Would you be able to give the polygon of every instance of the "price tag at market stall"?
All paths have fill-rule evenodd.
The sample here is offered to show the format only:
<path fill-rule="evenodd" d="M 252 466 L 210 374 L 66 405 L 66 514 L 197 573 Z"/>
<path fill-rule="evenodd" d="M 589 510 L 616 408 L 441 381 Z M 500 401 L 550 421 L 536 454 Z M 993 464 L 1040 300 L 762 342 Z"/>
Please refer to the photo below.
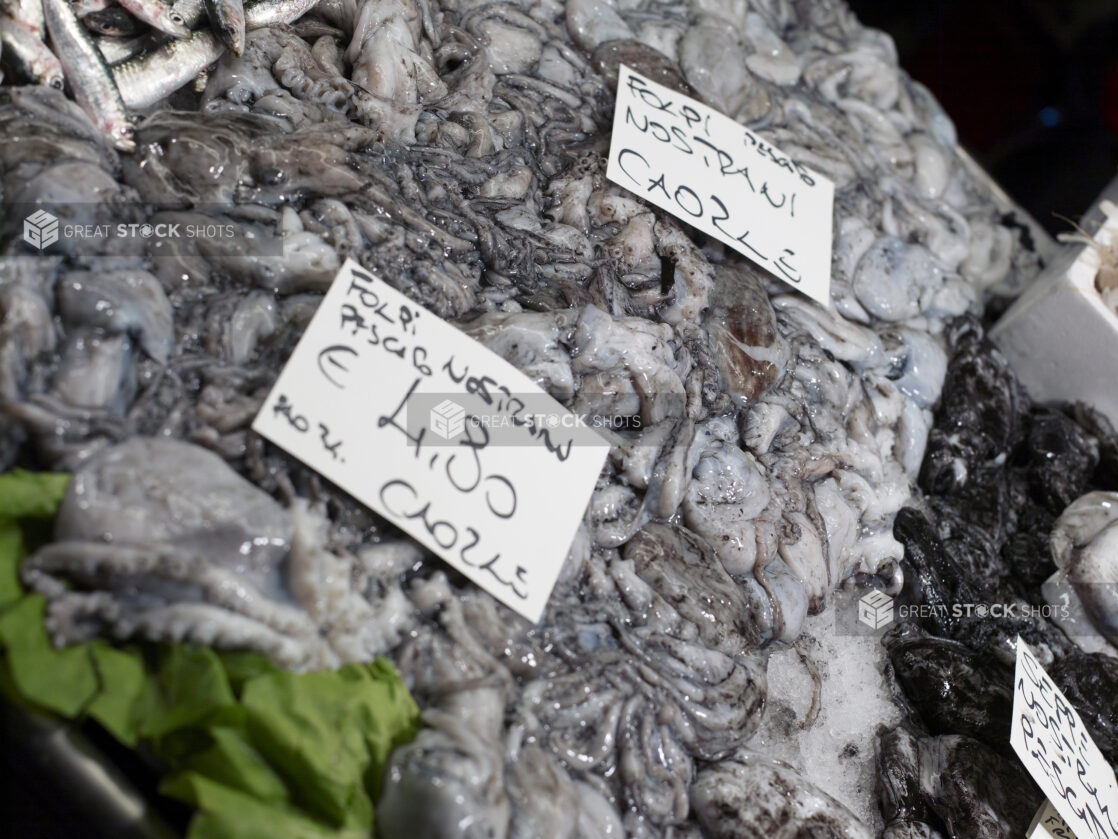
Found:
<path fill-rule="evenodd" d="M 511 364 L 436 315 L 418 305 L 349 259 L 328 291 L 253 423 L 253 429 L 311 467 L 416 539 L 493 596 L 533 622 L 540 619 L 610 447 L 583 418 L 571 413 Z"/>
<path fill-rule="evenodd" d="M 797 162 L 753 132 L 710 107 L 644 77 L 624 65 L 620 66 L 607 178 L 740 253 L 785 282 L 829 307 L 834 193 L 834 183 Z"/>
<path fill-rule="evenodd" d="M 1076 839 L 1075 834 L 1052 804 L 1046 799 L 1034 817 L 1033 821 L 1026 833 L 1026 839 Z"/>
<path fill-rule="evenodd" d="M 1113 770 L 1088 733 L 1078 713 L 1056 686 L 1027 645 L 1018 636 L 1010 742 L 1016 753 L 1049 801 L 1078 839 L 1118 839 L 1118 789 Z"/>

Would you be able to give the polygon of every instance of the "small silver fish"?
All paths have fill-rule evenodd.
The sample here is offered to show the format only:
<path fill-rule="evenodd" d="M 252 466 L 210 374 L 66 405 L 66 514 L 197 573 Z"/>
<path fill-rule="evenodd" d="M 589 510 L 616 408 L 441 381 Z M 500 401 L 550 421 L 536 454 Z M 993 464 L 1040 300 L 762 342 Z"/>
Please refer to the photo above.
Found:
<path fill-rule="evenodd" d="M 41 0 L 0 0 L 0 11 L 12 19 L 23 24 L 42 40 L 45 34 L 44 29 L 42 4 Z"/>
<path fill-rule="evenodd" d="M 186 26 L 193 30 L 200 21 L 205 13 L 205 0 L 176 0 L 173 4 L 173 8 L 182 18 Z"/>
<path fill-rule="evenodd" d="M 318 0 L 256 0 L 245 7 L 246 29 L 251 30 L 278 23 L 290 24 L 309 11 L 317 4 Z"/>
<path fill-rule="evenodd" d="M 288 24 L 293 22 L 316 6 L 319 0 L 249 0 L 244 6 L 245 27 L 247 31 L 278 23 Z M 175 9 L 183 18 L 187 26 L 192 28 L 203 18 L 206 0 L 176 0 Z"/>
<path fill-rule="evenodd" d="M 113 67 L 112 74 L 125 104 L 130 108 L 139 110 L 149 107 L 189 83 L 201 72 L 218 59 L 225 48 L 210 30 L 199 30 L 186 39 L 173 40 L 151 52 Z"/>
<path fill-rule="evenodd" d="M 70 0 L 71 6 L 79 18 L 83 17 L 91 13 L 102 11 L 112 6 L 116 5 L 116 0 Z"/>
<path fill-rule="evenodd" d="M 106 62 L 110 66 L 126 61 L 139 55 L 147 48 L 152 45 L 152 36 L 147 33 L 133 38 L 108 36 L 95 37 L 94 41 Z"/>
<path fill-rule="evenodd" d="M 82 23 L 92 32 L 102 35 L 121 37 L 126 37 L 138 34 L 140 25 L 135 18 L 122 8 L 118 7 L 111 7 L 100 11 L 89 13 L 81 17 Z"/>
<path fill-rule="evenodd" d="M 119 4 L 132 15 L 152 27 L 177 38 L 187 38 L 190 34 L 190 30 L 181 14 L 174 7 L 160 0 L 118 0 Z"/>
<path fill-rule="evenodd" d="M 102 135 L 118 149 L 130 152 L 135 150 L 134 129 L 108 66 L 85 27 L 80 21 L 67 0 L 43 0 L 44 18 L 51 42 L 76 100 Z"/>
<path fill-rule="evenodd" d="M 222 42 L 234 55 L 239 56 L 243 54 L 245 39 L 245 12 L 241 0 L 205 0 L 205 7 L 212 28 Z"/>
<path fill-rule="evenodd" d="M 64 85 L 64 75 L 62 66 L 58 59 L 44 42 L 42 36 L 38 34 L 25 23 L 5 15 L 0 15 L 0 42 L 6 60 L 18 76 L 39 84 L 44 84 L 57 89 L 62 89 Z"/>

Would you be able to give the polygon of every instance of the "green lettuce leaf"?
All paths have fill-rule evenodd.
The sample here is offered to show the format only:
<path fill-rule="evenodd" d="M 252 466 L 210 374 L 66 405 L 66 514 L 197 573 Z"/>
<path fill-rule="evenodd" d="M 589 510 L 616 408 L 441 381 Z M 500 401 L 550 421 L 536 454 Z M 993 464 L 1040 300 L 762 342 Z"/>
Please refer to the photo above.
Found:
<path fill-rule="evenodd" d="M 216 726 L 207 731 L 213 744 L 194 755 L 183 764 L 186 773 L 207 778 L 214 782 L 249 795 L 260 802 L 283 804 L 289 800 L 288 790 L 284 782 L 271 765 L 251 744 L 242 729 Z"/>
<path fill-rule="evenodd" d="M 368 837 L 373 827 L 373 806 L 391 750 L 414 737 L 420 725 L 419 710 L 393 666 L 386 660 L 328 671 L 296 674 L 280 669 L 258 653 L 221 651 L 180 645 L 133 645 L 119 648 L 99 640 L 56 650 L 45 631 L 45 599 L 22 590 L 17 569 L 29 546 L 39 543 L 64 494 L 69 476 L 15 472 L 0 476 L 0 694 L 21 707 L 71 719 L 95 721 L 119 741 L 156 757 L 164 774 L 160 790 L 197 808 L 188 839 L 311 839 Z"/>
<path fill-rule="evenodd" d="M 98 722 L 118 740 L 128 746 L 135 746 L 139 739 L 140 720 L 139 715 L 139 704 L 147 689 L 147 678 L 142 659 L 134 652 L 120 650 L 100 641 L 96 641 L 87 645 L 98 680 L 98 691 L 86 708 L 86 713 Z"/>
<path fill-rule="evenodd" d="M 10 472 L 0 475 L 0 516 L 6 519 L 53 518 L 68 486 L 70 478 L 69 474 L 43 473 L 32 473 L 18 468 Z"/>
<path fill-rule="evenodd" d="M 19 580 L 18 571 L 19 561 L 25 552 L 22 532 L 17 521 L 10 519 L 0 519 L 0 610 L 23 597 L 23 590 Z"/>
<path fill-rule="evenodd" d="M 6 663 L 13 682 L 24 699 L 69 718 L 76 716 L 94 699 L 99 687 L 96 673 L 87 647 L 83 645 L 57 649 L 51 644 L 44 627 L 45 599 L 38 595 L 25 596 L 0 616 L 0 642 L 6 651 Z"/>
<path fill-rule="evenodd" d="M 339 829 L 328 826 L 309 818 L 296 808 L 282 807 L 262 802 L 251 795 L 216 782 L 207 776 L 187 771 L 169 778 L 161 786 L 162 792 L 198 807 L 202 812 L 192 821 L 188 839 L 326 839 L 368 839 L 369 830 L 356 827 Z"/>

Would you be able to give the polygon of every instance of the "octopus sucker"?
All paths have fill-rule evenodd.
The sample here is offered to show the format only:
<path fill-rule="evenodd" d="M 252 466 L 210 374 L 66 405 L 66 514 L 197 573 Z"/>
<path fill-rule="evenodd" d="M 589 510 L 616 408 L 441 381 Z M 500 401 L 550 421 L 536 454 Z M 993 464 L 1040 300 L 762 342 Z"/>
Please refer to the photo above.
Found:
<path fill-rule="evenodd" d="M 189 38 L 131 45 L 108 79 L 134 121 L 134 150 L 112 148 L 91 117 L 50 83 L 0 86 L 0 189 L 18 205 L 41 207 L 76 225 L 161 224 L 221 229 L 221 237 L 71 237 L 34 256 L 9 220 L 0 258 L 0 464 L 73 472 L 54 537 L 23 565 L 25 584 L 47 597 L 48 630 L 60 645 L 94 637 L 179 641 L 258 651 L 295 670 L 390 657 L 424 711 L 425 730 L 391 759 L 376 816 L 380 835 L 527 837 L 869 836 L 878 826 L 843 778 L 767 756 L 759 739 L 770 708 L 769 666 L 849 588 L 870 581 L 894 594 L 975 595 L 971 577 L 1058 583 L 1080 597 L 1083 619 L 1113 632 L 1110 595 L 1091 589 L 1113 533 L 1087 533 L 1088 500 L 1060 521 L 1066 564 L 1035 560 L 1040 533 L 1016 528 L 999 501 L 1026 491 L 1050 525 L 1091 490 L 1095 464 L 1118 462 L 1103 433 L 1062 410 L 1025 422 L 1028 402 L 974 319 L 988 295 L 1028 283 L 1041 258 L 1007 219 L 989 185 L 956 151 L 953 127 L 928 91 L 901 71 L 890 39 L 860 24 L 843 3 L 766 0 L 471 2 L 464 0 L 262 0 L 245 7 L 243 35 L 236 2 L 179 2 Z M 610 451 L 543 619 L 531 626 L 348 495 L 254 433 L 250 425 L 343 260 L 351 259 L 510 362 L 570 410 L 600 420 Z M 605 178 L 619 64 L 718 108 L 836 186 L 831 306 L 821 305 Z M 905 773 L 933 758 L 1001 767 L 984 716 L 960 732 L 946 713 L 877 760 L 889 771 L 891 836 L 932 836 L 981 797 L 996 824 L 1006 804 L 969 775 L 927 791 Z M 960 624 L 923 627 L 942 642 L 898 638 L 890 651 L 903 684 L 981 661 Z M 991 477 L 993 488 L 950 516 L 994 530 L 937 548 L 932 518 L 948 516 L 946 501 L 906 508 L 916 488 L 931 498 Z M 1012 626 L 1067 665 L 1060 678 L 1081 697 L 1099 697 L 1114 682 L 1096 678 L 1049 626 Z M 999 456 L 1031 439 L 1081 476 L 1061 482 L 1032 464 L 1025 487 L 994 478 Z M 966 681 L 965 710 L 1002 706 Z M 973 628 L 1000 656 L 1010 627 Z M 1093 725 L 1106 734 L 1113 721 L 1094 698 Z M 808 729 L 825 716 L 817 678 Z M 952 436 L 939 417 L 965 418 Z"/>

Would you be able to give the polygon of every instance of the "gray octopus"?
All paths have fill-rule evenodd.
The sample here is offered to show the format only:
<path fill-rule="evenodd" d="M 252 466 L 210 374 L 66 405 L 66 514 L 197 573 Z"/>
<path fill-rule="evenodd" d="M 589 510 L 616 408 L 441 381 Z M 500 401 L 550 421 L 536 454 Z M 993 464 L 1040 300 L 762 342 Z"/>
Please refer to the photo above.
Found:
<path fill-rule="evenodd" d="M 390 656 L 424 710 L 425 730 L 393 756 L 377 817 L 380 835 L 496 837 L 867 837 L 874 831 L 823 790 L 749 746 L 765 706 L 768 651 L 793 641 L 841 584 L 873 579 L 891 592 L 903 585 L 893 517 L 910 497 L 945 372 L 944 322 L 1032 279 L 1042 259 L 957 149 L 952 124 L 926 89 L 900 71 L 890 38 L 859 23 L 841 2 L 794 0 L 568 0 L 324 0 L 298 21 L 248 30 L 240 57 L 227 52 L 197 83 L 144 104 L 131 156 L 109 149 L 77 105 L 49 87 L 0 87 L 0 188 L 10 208 L 45 207 L 68 223 L 170 222 L 230 225 L 231 239 L 64 239 L 47 255 L 29 254 L 9 211 L 0 266 L 0 462 L 75 472 L 52 543 L 26 561 L 24 581 L 48 597 L 48 627 L 59 644 L 100 634 L 258 649 L 293 669 Z M 611 450 L 543 620 L 533 627 L 452 572 L 398 531 L 249 430 L 251 421 L 342 260 L 349 256 L 507 359 L 571 409 L 644 419 L 640 432 L 608 431 Z M 721 109 L 836 185 L 831 309 L 812 302 L 604 178 L 617 66 L 621 62 Z"/>

